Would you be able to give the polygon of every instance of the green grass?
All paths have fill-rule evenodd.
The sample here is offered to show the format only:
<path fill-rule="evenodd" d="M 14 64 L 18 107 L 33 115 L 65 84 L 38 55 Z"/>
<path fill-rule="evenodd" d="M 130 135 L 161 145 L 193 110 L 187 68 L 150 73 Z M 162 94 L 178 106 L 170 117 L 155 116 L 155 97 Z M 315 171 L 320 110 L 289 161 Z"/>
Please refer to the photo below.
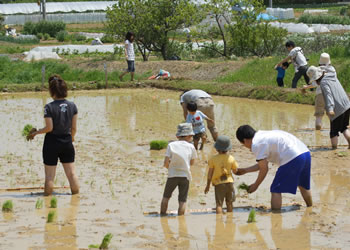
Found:
<path fill-rule="evenodd" d="M 168 141 L 164 140 L 153 140 L 155 141 L 151 141 L 150 144 L 150 149 L 153 150 L 160 150 L 166 148 L 168 144 Z"/>
<path fill-rule="evenodd" d="M 2 211 L 5 212 L 12 212 L 13 210 L 13 202 L 11 200 L 7 200 L 7 202 L 6 200 L 2 207 Z"/>
<path fill-rule="evenodd" d="M 109 233 L 105 235 L 99 248 L 102 249 L 108 249 L 108 247 L 113 236 L 111 233 Z"/>

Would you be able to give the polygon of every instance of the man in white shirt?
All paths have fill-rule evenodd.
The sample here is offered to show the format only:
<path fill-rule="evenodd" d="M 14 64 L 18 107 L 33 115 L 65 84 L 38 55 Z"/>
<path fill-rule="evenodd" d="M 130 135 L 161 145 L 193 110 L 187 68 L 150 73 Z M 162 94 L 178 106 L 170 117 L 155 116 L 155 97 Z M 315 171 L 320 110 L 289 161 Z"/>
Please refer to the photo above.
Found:
<path fill-rule="evenodd" d="M 305 81 L 308 85 L 309 83 L 309 78 L 307 74 L 306 73 L 308 68 L 307 64 L 307 60 L 304 55 L 303 51 L 301 47 L 295 47 L 295 43 L 292 41 L 288 41 L 285 45 L 288 51 L 289 51 L 289 55 L 277 64 L 279 65 L 277 66 L 282 66 L 283 63 L 286 62 L 292 61 L 293 64 L 295 69 L 295 73 L 292 82 L 292 88 L 296 88 L 297 87 L 297 83 L 301 77 L 302 76 L 304 76 Z"/>
<path fill-rule="evenodd" d="M 242 175 L 251 172 L 260 171 L 255 182 L 249 186 L 249 193 L 255 192 L 266 176 L 268 171 L 268 162 L 271 162 L 279 166 L 272 184 L 270 188 L 271 196 L 271 210 L 277 210 L 281 209 L 282 201 L 282 193 L 289 193 L 296 194 L 297 188 L 298 187 L 307 206 L 312 206 L 312 198 L 310 190 L 311 160 L 311 156 L 309 151 L 305 144 L 291 134 L 280 130 L 264 131 L 255 131 L 250 125 L 243 125 L 238 128 L 236 132 L 237 139 L 246 147 L 252 151 L 256 158 L 257 164 L 247 168 L 239 168 L 237 175 Z"/>

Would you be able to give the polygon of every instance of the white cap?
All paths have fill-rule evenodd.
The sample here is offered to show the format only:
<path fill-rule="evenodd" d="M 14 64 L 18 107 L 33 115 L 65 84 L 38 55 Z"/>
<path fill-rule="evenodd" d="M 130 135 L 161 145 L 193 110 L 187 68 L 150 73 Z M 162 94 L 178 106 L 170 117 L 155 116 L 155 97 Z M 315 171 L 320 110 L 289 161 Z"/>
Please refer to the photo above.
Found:
<path fill-rule="evenodd" d="M 323 53 L 320 55 L 319 64 L 322 65 L 327 65 L 331 64 L 330 57 L 331 56 L 327 53 Z"/>
<path fill-rule="evenodd" d="M 309 83 L 311 83 L 317 80 L 321 77 L 322 77 L 324 71 L 319 67 L 311 66 L 310 66 L 307 71 L 306 73 L 307 75 L 310 79 Z"/>

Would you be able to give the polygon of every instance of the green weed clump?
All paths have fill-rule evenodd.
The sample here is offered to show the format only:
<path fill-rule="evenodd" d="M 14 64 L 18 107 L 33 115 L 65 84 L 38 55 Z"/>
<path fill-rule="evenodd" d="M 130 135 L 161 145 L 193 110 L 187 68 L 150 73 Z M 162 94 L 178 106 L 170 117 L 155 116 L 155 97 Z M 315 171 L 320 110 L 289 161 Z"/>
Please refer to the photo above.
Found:
<path fill-rule="evenodd" d="M 153 150 L 160 150 L 166 148 L 168 144 L 168 142 L 164 140 L 154 140 L 150 142 L 150 149 Z"/>
<path fill-rule="evenodd" d="M 108 247 L 113 236 L 111 233 L 109 233 L 105 235 L 100 246 L 99 245 L 99 249 L 108 249 Z"/>
<path fill-rule="evenodd" d="M 33 128 L 34 127 L 30 124 L 26 124 L 23 129 L 22 131 L 22 135 L 23 137 L 27 137 L 30 133 Z"/>
<path fill-rule="evenodd" d="M 53 208 L 57 208 L 57 198 L 56 197 L 52 197 L 51 201 L 50 202 L 50 207 Z"/>
<path fill-rule="evenodd" d="M 35 208 L 37 209 L 41 209 L 43 206 L 43 200 L 42 200 L 39 198 L 36 203 Z"/>
<path fill-rule="evenodd" d="M 248 223 L 256 222 L 256 212 L 254 208 L 250 211 L 248 218 L 248 222 L 247 220 Z"/>
<path fill-rule="evenodd" d="M 5 212 L 12 212 L 13 210 L 13 202 L 11 200 L 7 200 L 3 205 L 2 207 L 2 211 Z"/>
<path fill-rule="evenodd" d="M 56 217 L 56 212 L 55 211 L 51 211 L 48 213 L 47 222 L 48 223 L 52 223 Z"/>
<path fill-rule="evenodd" d="M 247 184 L 243 182 L 244 183 L 241 183 L 238 187 L 238 189 L 240 189 L 248 191 L 249 189 L 249 185 L 247 185 Z"/>

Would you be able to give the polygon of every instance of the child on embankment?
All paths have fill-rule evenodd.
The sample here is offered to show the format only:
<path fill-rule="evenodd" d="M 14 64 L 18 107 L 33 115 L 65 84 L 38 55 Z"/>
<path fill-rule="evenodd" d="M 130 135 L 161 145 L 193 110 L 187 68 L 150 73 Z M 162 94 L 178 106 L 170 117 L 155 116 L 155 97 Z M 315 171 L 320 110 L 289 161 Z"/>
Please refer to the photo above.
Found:
<path fill-rule="evenodd" d="M 238 165 L 233 156 L 227 153 L 232 147 L 231 142 L 229 137 L 223 135 L 218 137 L 214 145 L 218 153 L 218 154 L 212 157 L 208 162 L 209 166 L 207 182 L 207 185 L 204 192 L 207 194 L 210 188 L 210 183 L 212 183 L 215 188 L 216 212 L 217 214 L 221 214 L 224 200 L 226 200 L 227 212 L 233 212 L 233 201 L 235 201 L 235 193 L 233 185 L 233 179 L 232 172 L 236 174 L 237 172 Z"/>
<path fill-rule="evenodd" d="M 189 187 L 189 183 L 191 180 L 191 172 L 190 168 L 194 163 L 196 157 L 197 159 L 197 154 L 194 147 L 191 143 L 193 134 L 192 124 L 188 123 L 180 123 L 178 127 L 176 135 L 179 140 L 169 143 L 168 145 L 164 161 L 164 167 L 168 169 L 168 177 L 165 188 L 163 196 L 161 203 L 161 207 L 160 211 L 161 215 L 166 215 L 169 199 L 171 198 L 172 194 L 177 186 L 179 190 L 178 200 L 179 202 L 178 215 L 183 215 L 185 212 L 185 208 Z"/>

